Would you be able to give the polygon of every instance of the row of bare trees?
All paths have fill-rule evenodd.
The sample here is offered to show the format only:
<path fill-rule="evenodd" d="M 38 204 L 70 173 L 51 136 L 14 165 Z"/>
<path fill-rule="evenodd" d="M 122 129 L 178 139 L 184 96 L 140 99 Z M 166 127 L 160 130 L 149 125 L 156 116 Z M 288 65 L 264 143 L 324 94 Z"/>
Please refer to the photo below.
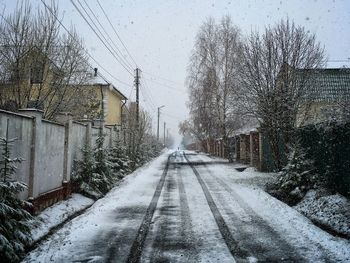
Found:
<path fill-rule="evenodd" d="M 68 32 L 63 33 L 60 27 L 58 5 L 53 2 L 49 9 L 39 9 L 34 11 L 29 1 L 23 1 L 12 14 L 1 15 L 0 30 L 0 78 L 1 83 L 0 92 L 0 106 L 5 109 L 14 110 L 30 106 L 38 107 L 44 109 L 44 118 L 53 119 L 58 112 L 67 110 L 82 104 L 89 99 L 89 93 L 84 91 L 81 84 L 87 83 L 91 75 L 92 70 L 87 62 L 87 57 L 82 41 L 73 28 Z"/>
<path fill-rule="evenodd" d="M 136 114 L 136 104 L 131 102 L 125 111 L 125 119 L 123 123 L 122 133 L 123 140 L 124 145 L 126 145 L 126 151 L 128 155 L 132 161 L 134 166 L 136 167 L 143 164 L 144 162 L 149 160 L 159 153 L 162 148 L 162 144 L 157 140 L 156 136 L 152 134 L 152 121 L 149 113 L 141 108 L 139 111 L 139 117 L 137 123 Z"/>
<path fill-rule="evenodd" d="M 58 2 L 54 1 L 42 8 L 33 9 L 30 1 L 20 1 L 15 11 L 9 14 L 0 14 L 0 109 L 15 111 L 19 109 L 29 107 L 43 110 L 43 119 L 55 120 L 56 116 L 62 112 L 71 112 L 74 118 L 80 119 L 84 116 L 90 119 L 101 118 L 104 114 L 102 89 L 101 94 L 102 99 L 97 98 L 95 89 L 87 87 L 92 81 L 94 70 L 87 60 L 89 56 L 82 40 L 73 27 L 68 31 L 62 27 L 60 14 L 58 6 Z M 123 125 L 126 136 L 124 142 L 128 149 L 128 154 L 136 160 L 144 148 L 144 144 L 151 143 L 150 119 L 147 112 L 141 110 L 140 121 L 137 125 L 135 119 L 136 111 L 130 106 Z"/>
<path fill-rule="evenodd" d="M 242 49 L 242 43 L 240 31 L 237 27 L 233 25 L 229 17 L 226 17 L 217 25 L 214 20 L 210 19 L 203 24 L 197 36 L 195 46 L 190 61 L 187 82 L 190 93 L 189 107 L 191 115 L 191 119 L 180 124 L 180 131 L 192 133 L 197 139 L 202 141 L 208 138 L 222 138 L 226 141 L 227 137 L 231 134 L 233 130 L 239 128 L 241 121 L 238 104 L 236 104 L 239 88 L 237 79 L 238 73 L 238 66 L 240 59 L 239 55 Z M 211 148 L 209 144 L 204 147 Z"/>
<path fill-rule="evenodd" d="M 198 33 L 188 69 L 188 86 L 190 93 L 189 106 L 191 118 L 180 125 L 180 130 L 184 133 L 190 133 L 199 140 L 222 138 L 224 145 L 228 145 L 227 138 L 233 135 L 233 131 L 238 129 L 250 121 L 257 121 L 267 137 L 274 156 L 276 168 L 281 169 L 284 149 L 281 145 L 288 145 L 292 131 L 296 124 L 298 111 L 305 103 L 306 90 L 312 85 L 310 78 L 314 75 L 310 73 L 312 69 L 324 67 L 324 50 L 316 40 L 315 36 L 288 19 L 281 21 L 274 26 L 266 27 L 263 32 L 252 32 L 247 36 L 243 36 L 239 28 L 234 25 L 229 17 L 224 17 L 218 24 L 211 18 L 203 24 Z M 210 145 L 203 145 L 209 150 Z"/>

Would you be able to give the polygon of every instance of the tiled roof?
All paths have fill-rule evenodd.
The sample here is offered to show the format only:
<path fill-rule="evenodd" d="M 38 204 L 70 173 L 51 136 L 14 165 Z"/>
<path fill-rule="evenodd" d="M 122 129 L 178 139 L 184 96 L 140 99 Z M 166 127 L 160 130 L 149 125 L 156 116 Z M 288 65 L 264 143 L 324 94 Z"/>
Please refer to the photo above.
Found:
<path fill-rule="evenodd" d="M 346 68 L 338 68 L 336 69 L 316 69 L 312 70 L 311 81 L 306 94 L 307 100 L 316 101 L 325 101 L 329 102 L 342 101 L 350 101 L 350 69 Z"/>

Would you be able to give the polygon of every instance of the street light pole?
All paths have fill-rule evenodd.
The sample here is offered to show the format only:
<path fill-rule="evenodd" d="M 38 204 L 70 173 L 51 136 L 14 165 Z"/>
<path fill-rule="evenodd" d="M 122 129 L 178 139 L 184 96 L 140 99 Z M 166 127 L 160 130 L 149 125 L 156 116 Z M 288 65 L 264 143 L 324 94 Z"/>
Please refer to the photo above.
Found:
<path fill-rule="evenodd" d="M 164 147 L 166 143 L 166 122 L 164 122 Z"/>
<path fill-rule="evenodd" d="M 159 141 L 159 127 L 160 113 L 160 109 L 166 106 L 163 105 L 157 108 L 158 112 L 158 113 L 157 117 L 158 115 L 157 122 L 157 141 Z"/>

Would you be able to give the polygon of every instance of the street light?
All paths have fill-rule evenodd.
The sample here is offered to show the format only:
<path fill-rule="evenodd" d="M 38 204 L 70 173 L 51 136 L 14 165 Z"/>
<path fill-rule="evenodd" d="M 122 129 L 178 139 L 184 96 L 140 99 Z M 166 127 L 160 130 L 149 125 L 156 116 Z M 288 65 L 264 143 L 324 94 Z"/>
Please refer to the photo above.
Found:
<path fill-rule="evenodd" d="M 158 115 L 157 124 L 157 141 L 159 141 L 159 125 L 160 113 L 160 109 L 166 106 L 164 105 L 161 106 L 157 108 L 158 112 L 158 113 L 157 117 Z"/>

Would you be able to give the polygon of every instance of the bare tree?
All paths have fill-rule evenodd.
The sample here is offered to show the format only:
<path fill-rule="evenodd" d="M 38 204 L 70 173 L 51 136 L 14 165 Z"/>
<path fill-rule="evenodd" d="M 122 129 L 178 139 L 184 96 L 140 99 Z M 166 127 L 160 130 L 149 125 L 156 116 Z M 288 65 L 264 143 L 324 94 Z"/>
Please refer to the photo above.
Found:
<path fill-rule="evenodd" d="M 226 146 L 228 136 L 232 131 L 237 128 L 238 120 L 238 109 L 235 102 L 237 96 L 236 92 L 237 88 L 236 82 L 238 68 L 239 56 L 242 46 L 239 29 L 233 25 L 229 17 L 224 17 L 218 25 L 213 19 L 208 19 L 202 26 L 198 34 L 188 70 L 188 77 L 187 81 L 190 92 L 190 101 L 189 105 L 192 125 L 190 125 L 192 132 L 199 140 L 208 139 L 208 143 L 212 139 L 222 137 Z M 206 145 L 208 151 L 211 145 Z"/>
<path fill-rule="evenodd" d="M 69 33 L 63 34 L 60 31 L 58 4 L 53 4 L 47 8 L 34 13 L 29 2 L 24 1 L 13 14 L 4 17 L 0 25 L 0 69 L 2 74 L 1 97 L 1 106 L 6 108 L 6 103 L 12 100 L 12 106 L 16 109 L 32 106 L 44 109 L 44 118 L 53 119 L 61 111 L 69 111 L 73 107 L 78 108 L 84 101 L 86 93 L 82 91 L 82 85 L 87 83 L 91 75 L 86 53 L 81 40 L 73 29 Z"/>
<path fill-rule="evenodd" d="M 266 135 L 269 141 L 275 161 L 275 165 L 278 170 L 282 169 L 284 159 L 283 155 L 287 150 L 285 146 L 290 142 L 291 134 L 296 123 L 297 113 L 304 103 L 307 89 L 312 85 L 311 77 L 312 75 L 308 69 L 313 69 L 322 67 L 324 63 L 324 50 L 316 40 L 315 35 L 308 32 L 302 27 L 296 25 L 288 19 L 283 20 L 273 27 L 266 28 L 264 33 L 260 35 L 258 32 L 252 32 L 244 44 L 242 66 L 240 69 L 240 84 L 243 88 L 241 91 L 240 101 L 243 108 L 255 116 L 259 121 L 262 129 Z"/>
<path fill-rule="evenodd" d="M 125 133 L 126 137 L 125 139 L 127 148 L 127 152 L 130 157 L 134 163 L 135 167 L 139 164 L 138 163 L 142 157 L 143 151 L 142 146 L 146 144 L 150 144 L 151 126 L 151 119 L 148 113 L 142 109 L 140 109 L 139 114 L 139 121 L 137 124 L 136 117 L 136 102 L 131 102 L 127 107 L 124 122 L 124 127 L 126 131 Z"/>

